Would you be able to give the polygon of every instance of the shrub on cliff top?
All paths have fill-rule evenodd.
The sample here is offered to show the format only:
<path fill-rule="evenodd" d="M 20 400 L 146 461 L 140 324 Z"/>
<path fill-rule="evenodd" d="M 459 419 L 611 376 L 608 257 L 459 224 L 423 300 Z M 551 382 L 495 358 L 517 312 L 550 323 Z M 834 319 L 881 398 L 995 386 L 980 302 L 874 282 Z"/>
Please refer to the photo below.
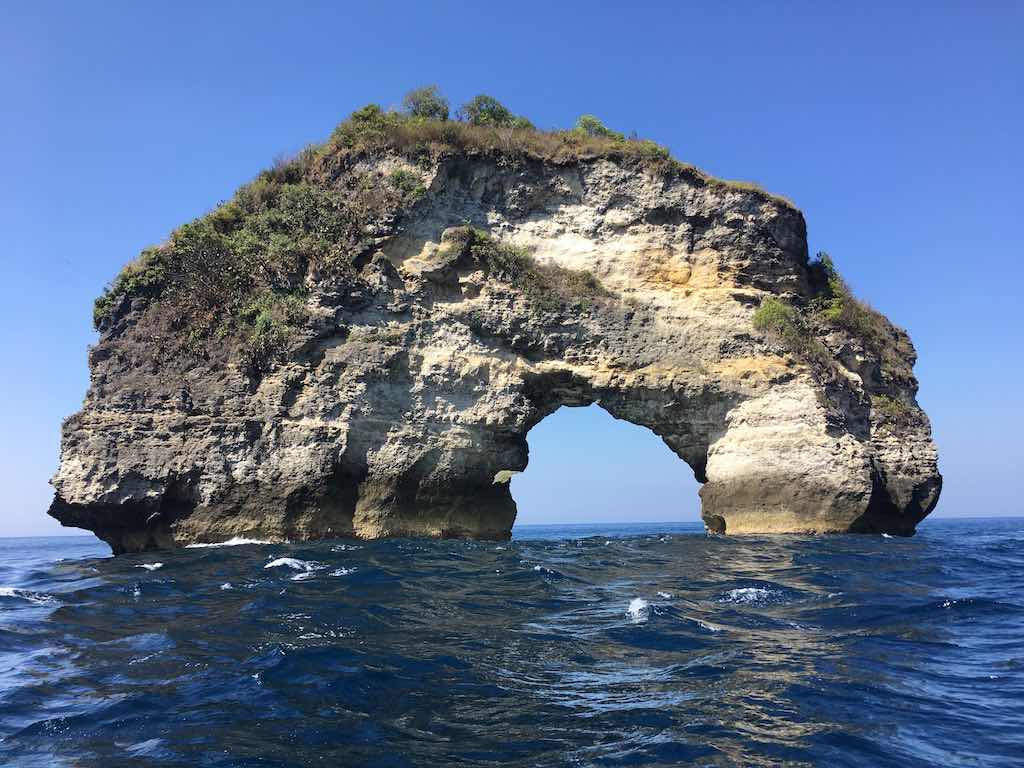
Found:
<path fill-rule="evenodd" d="M 621 133 L 607 128 L 596 116 L 587 114 L 579 117 L 575 127 L 573 131 L 589 136 L 598 136 L 612 139 L 616 141 L 625 141 L 625 136 Z"/>
<path fill-rule="evenodd" d="M 593 115 L 584 115 L 573 130 L 538 130 L 526 118 L 516 115 L 493 97 L 481 94 L 462 106 L 455 121 L 416 116 L 412 113 L 386 112 L 376 103 L 361 108 L 337 126 L 327 143 L 319 149 L 319 162 L 333 174 L 342 173 L 348 158 L 384 151 L 399 152 L 415 163 L 427 163 L 443 154 L 485 154 L 506 159 L 531 159 L 560 163 L 604 157 L 636 164 L 655 172 L 685 174 L 698 183 L 721 185 L 733 189 L 756 192 L 790 207 L 795 207 L 789 200 L 767 193 L 754 183 L 719 180 L 692 166 L 672 159 L 668 149 L 650 140 L 627 138 L 607 128 Z"/>
<path fill-rule="evenodd" d="M 404 96 L 402 104 L 403 109 L 407 114 L 417 117 L 442 121 L 448 120 L 449 114 L 449 104 L 436 85 L 429 85 L 411 91 Z"/>
<path fill-rule="evenodd" d="M 828 324 L 843 330 L 851 336 L 861 340 L 865 347 L 877 357 L 885 370 L 901 378 L 908 378 L 913 374 L 908 360 L 913 359 L 913 353 L 908 341 L 885 317 L 868 305 L 854 296 L 847 283 L 838 272 L 832 259 L 826 251 L 818 252 L 816 261 L 811 264 L 812 273 L 818 270 L 824 277 L 824 287 L 811 304 L 811 310 Z"/>
<path fill-rule="evenodd" d="M 180 340 L 182 352 L 203 355 L 210 345 L 236 353 L 251 374 L 262 374 L 291 342 L 307 317 L 296 297 L 311 269 L 320 274 L 352 274 L 352 252 L 364 234 L 364 221 L 375 217 L 373 199 L 389 205 L 403 199 L 403 192 L 376 187 L 356 194 L 357 204 L 333 187 L 312 183 L 297 175 L 294 167 L 306 167 L 306 159 L 279 164 L 240 189 L 233 198 L 205 216 L 176 229 L 164 245 L 145 251 L 139 259 L 128 266 L 96 301 L 93 318 L 97 328 L 104 328 L 127 302 L 140 298 L 157 312 L 145 324 L 151 337 L 165 338 L 167 345 L 152 349 L 152 357 L 165 359 L 178 353 L 172 347 Z"/>
<path fill-rule="evenodd" d="M 94 327 L 99 328 L 111 319 L 118 305 L 126 298 L 141 297 L 155 297 L 162 291 L 167 279 L 167 265 L 164 250 L 158 247 L 152 247 L 143 250 L 139 257 L 126 265 L 115 279 L 107 286 L 102 294 L 94 301 L 93 318 Z"/>
<path fill-rule="evenodd" d="M 773 296 L 765 297 L 752 318 L 753 327 L 782 342 L 795 354 L 816 368 L 819 374 L 831 378 L 837 371 L 838 362 L 822 340 L 833 329 L 852 339 L 859 340 L 867 351 L 878 359 L 883 376 L 906 380 L 912 377 L 913 351 L 905 334 L 894 327 L 885 317 L 856 298 L 836 269 L 828 253 L 821 252 L 809 266 L 813 298 L 808 303 L 795 306 Z M 880 400 L 880 407 L 892 410 L 898 406 Z"/>
<path fill-rule="evenodd" d="M 477 96 L 462 106 L 460 113 L 464 120 L 474 126 L 507 127 L 512 126 L 515 116 L 510 110 L 494 98 L 488 95 L 482 94 Z"/>
<path fill-rule="evenodd" d="M 693 167 L 673 160 L 666 148 L 646 140 L 625 140 L 573 130 L 542 131 L 535 128 L 524 118 L 514 117 L 511 122 L 474 124 L 469 122 L 428 120 L 397 113 L 384 112 L 379 106 L 371 105 L 358 111 L 338 126 L 320 153 L 320 163 L 338 175 L 353 158 L 381 152 L 397 152 L 416 164 L 427 165 L 440 156 L 455 154 L 491 156 L 505 161 L 509 159 L 535 159 L 547 162 L 564 163 L 602 157 L 636 164 L 656 172 L 687 174 L 699 183 L 719 184 L 740 189 L 758 190 L 767 197 L 772 197 L 752 184 L 716 180 Z"/>

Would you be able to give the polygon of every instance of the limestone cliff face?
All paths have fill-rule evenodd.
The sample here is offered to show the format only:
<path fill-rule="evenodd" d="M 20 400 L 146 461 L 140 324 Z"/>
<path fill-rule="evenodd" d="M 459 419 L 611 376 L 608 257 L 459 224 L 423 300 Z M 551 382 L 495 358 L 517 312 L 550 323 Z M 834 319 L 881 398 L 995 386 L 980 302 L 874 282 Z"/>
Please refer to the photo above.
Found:
<path fill-rule="evenodd" d="M 815 355 L 775 332 L 755 329 L 754 318 L 767 297 L 780 297 L 793 307 L 809 307 L 823 286 L 822 272 L 808 261 L 803 215 L 790 204 L 751 187 L 718 182 L 680 166 L 653 170 L 610 153 L 560 159 L 486 152 L 440 151 L 412 162 L 407 151 L 386 148 L 316 161 L 304 179 L 324 189 L 406 186 L 415 193 L 379 200 L 371 221 L 342 243 L 351 268 L 339 273 L 300 263 L 301 318 L 272 360 L 256 369 L 210 334 L 205 350 L 183 347 L 157 354 L 185 331 L 158 318 L 164 293 L 125 289 L 115 300 L 90 357 L 92 379 L 83 410 L 66 421 L 51 514 L 64 524 L 90 529 L 120 552 L 247 537 L 268 540 L 415 535 L 507 538 L 516 514 L 508 478 L 527 467 L 529 429 L 561 406 L 597 403 L 615 417 L 652 429 L 702 481 L 702 517 L 715 533 L 884 532 L 909 535 L 937 501 L 941 482 L 927 419 L 915 402 L 914 353 L 905 334 L 880 320 L 886 348 L 808 310 L 800 326 L 817 344 Z"/>

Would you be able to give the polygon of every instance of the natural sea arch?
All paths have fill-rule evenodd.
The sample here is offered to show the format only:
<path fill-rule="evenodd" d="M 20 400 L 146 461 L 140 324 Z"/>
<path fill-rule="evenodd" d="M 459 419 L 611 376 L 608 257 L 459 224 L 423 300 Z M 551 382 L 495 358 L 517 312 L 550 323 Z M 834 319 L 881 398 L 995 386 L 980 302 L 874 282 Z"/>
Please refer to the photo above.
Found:
<path fill-rule="evenodd" d="M 528 434 L 529 462 L 526 470 L 512 478 L 511 491 L 518 509 L 516 525 L 543 524 L 594 524 L 618 522 L 696 522 L 700 520 L 699 486 L 690 468 L 651 430 L 616 418 L 595 403 L 585 407 L 563 406 L 536 425 Z"/>

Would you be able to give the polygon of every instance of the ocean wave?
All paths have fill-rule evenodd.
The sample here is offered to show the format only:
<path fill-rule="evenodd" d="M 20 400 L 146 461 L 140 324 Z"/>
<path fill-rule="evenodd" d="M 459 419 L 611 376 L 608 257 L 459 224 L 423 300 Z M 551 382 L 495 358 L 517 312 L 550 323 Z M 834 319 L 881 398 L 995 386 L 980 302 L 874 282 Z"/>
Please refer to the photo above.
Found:
<path fill-rule="evenodd" d="M 12 598 L 38 605 L 53 605 L 59 602 L 51 595 L 13 587 L 0 587 L 0 598 Z"/>
<path fill-rule="evenodd" d="M 204 548 L 223 547 L 247 545 L 265 545 L 274 543 L 270 541 L 254 539 L 242 537 L 234 537 L 222 542 L 216 542 L 208 543 L 204 542 L 188 544 L 185 548 Z"/>
<path fill-rule="evenodd" d="M 290 557 L 281 557 L 272 560 L 264 565 L 264 569 L 285 567 L 298 572 L 290 578 L 294 581 L 303 581 L 312 578 L 316 572 L 325 569 L 326 565 L 313 561 L 308 561 Z"/>
<path fill-rule="evenodd" d="M 294 570 L 309 571 L 314 570 L 323 566 L 311 561 L 304 561 L 299 559 L 288 557 L 281 557 L 272 560 L 264 565 L 264 569 L 280 567 L 287 567 Z"/>
<path fill-rule="evenodd" d="M 780 588 L 760 587 L 741 587 L 728 590 L 716 600 L 720 603 L 733 604 L 764 604 L 786 602 L 791 598 L 786 591 Z"/>
<path fill-rule="evenodd" d="M 136 565 L 135 567 L 145 569 L 149 571 L 154 571 L 163 567 L 164 563 L 160 562 L 154 563 L 145 563 Z"/>
<path fill-rule="evenodd" d="M 701 628 L 715 633 L 723 631 L 724 628 L 712 624 L 699 619 L 695 621 Z"/>
<path fill-rule="evenodd" d="M 1024 541 L 993 558 L 985 524 L 944 529 L 937 521 L 911 540 L 864 537 L 709 537 L 679 533 L 663 543 L 650 540 L 662 530 L 581 538 L 518 539 L 498 550 L 493 542 L 400 540 L 307 542 L 264 549 L 159 552 L 167 578 L 134 570 L 155 554 L 109 558 L 100 544 L 82 554 L 82 543 L 45 540 L 10 544 L 0 592 L 0 765 L 35 766 L 131 762 L 161 767 L 194 764 L 200 751 L 233 766 L 247 760 L 294 768 L 315 764 L 473 765 L 506 761 L 520 765 L 829 764 L 861 768 L 890 763 L 1016 765 L 1024 705 L 1014 694 L 1024 688 L 1024 570 L 1006 565 L 1024 555 Z"/>
<path fill-rule="evenodd" d="M 629 604 L 626 612 L 634 623 L 640 623 L 648 620 L 650 612 L 650 607 L 648 601 L 640 597 L 635 597 Z"/>

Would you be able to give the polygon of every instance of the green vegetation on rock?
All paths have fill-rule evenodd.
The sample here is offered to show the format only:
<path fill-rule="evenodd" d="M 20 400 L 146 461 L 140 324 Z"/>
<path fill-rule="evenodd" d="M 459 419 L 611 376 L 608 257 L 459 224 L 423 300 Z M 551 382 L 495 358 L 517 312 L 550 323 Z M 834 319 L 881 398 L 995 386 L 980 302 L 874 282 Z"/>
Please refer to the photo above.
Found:
<path fill-rule="evenodd" d="M 618 141 L 625 141 L 625 137 L 622 133 L 614 131 L 606 127 L 600 119 L 593 115 L 587 115 L 580 116 L 573 130 L 583 135 L 592 137 L 596 136 L 608 138 Z"/>
<path fill-rule="evenodd" d="M 122 300 L 134 297 L 157 297 L 163 289 L 166 280 L 167 270 L 161 247 L 146 248 L 135 260 L 125 266 L 116 278 L 94 302 L 93 313 L 94 326 L 98 328 L 110 318 Z"/>
<path fill-rule="evenodd" d="M 337 168 L 345 157 L 365 156 L 384 151 L 398 152 L 414 163 L 427 164 L 446 155 L 488 155 L 509 162 L 536 160 L 560 164 L 602 158 L 635 164 L 653 172 L 684 175 L 696 183 L 719 185 L 741 191 L 752 191 L 789 207 L 795 207 L 789 200 L 767 192 L 754 183 L 718 179 L 672 158 L 667 148 L 649 140 L 629 138 L 607 128 L 594 116 L 585 114 L 571 130 L 541 130 L 488 95 L 479 95 L 460 108 L 457 120 L 430 119 L 415 115 L 407 105 L 406 112 L 389 112 L 374 103 L 359 109 L 337 127 L 326 144 L 319 148 L 322 163 Z"/>
<path fill-rule="evenodd" d="M 883 377 L 903 381 L 911 379 L 914 353 L 906 334 L 893 326 L 885 317 L 854 296 L 827 253 L 821 252 L 809 266 L 813 294 L 811 299 L 795 304 L 774 296 L 765 297 L 751 320 L 755 328 L 781 341 L 795 354 L 830 377 L 837 364 L 834 356 L 821 338 L 832 331 L 839 331 L 846 337 L 859 341 L 867 352 L 878 360 Z"/>
<path fill-rule="evenodd" d="M 322 274 L 351 272 L 350 249 L 359 238 L 362 220 L 357 211 L 339 192 L 307 179 L 313 154 L 305 152 L 291 161 L 279 163 L 239 190 L 234 197 L 205 216 L 176 229 L 165 244 L 145 250 L 139 258 L 126 267 L 94 304 L 94 322 L 101 330 L 114 321 L 133 299 L 143 299 L 150 315 L 147 323 L 166 339 L 182 338 L 184 352 L 203 353 L 214 341 L 221 348 L 226 344 L 252 374 L 260 373 L 281 354 L 306 320 L 305 311 L 298 311 L 306 277 L 312 269 Z M 153 354 L 174 355 L 174 349 L 153 349 Z M 391 194 L 398 200 L 406 191 L 394 190 Z"/>
<path fill-rule="evenodd" d="M 812 268 L 819 270 L 825 277 L 825 288 L 811 304 L 811 309 L 830 325 L 843 330 L 861 341 L 868 350 L 879 358 L 885 368 L 902 378 L 908 378 L 913 374 L 906 361 L 913 358 L 912 350 L 906 335 L 894 328 L 888 319 L 864 302 L 856 298 L 845 281 L 838 272 L 828 252 L 820 252 Z"/>
<path fill-rule="evenodd" d="M 415 117 L 443 121 L 447 120 L 449 116 L 449 102 L 440 92 L 436 85 L 430 85 L 415 89 L 407 93 L 402 102 L 403 109 L 406 113 Z"/>
<path fill-rule="evenodd" d="M 538 263 L 527 250 L 501 242 L 486 232 L 466 226 L 460 229 L 455 236 L 465 244 L 472 259 L 484 267 L 490 275 L 511 285 L 525 296 L 533 308 L 539 311 L 556 311 L 570 306 L 586 309 L 598 300 L 612 296 L 591 272 Z"/>
<path fill-rule="evenodd" d="M 784 339 L 788 339 L 799 331 L 797 311 L 790 305 L 775 297 L 767 297 L 762 302 L 759 308 L 755 311 L 752 322 L 755 329 L 772 333 Z"/>
<path fill-rule="evenodd" d="M 872 411 L 879 416 L 879 421 L 883 424 L 894 427 L 903 427 L 914 421 L 917 417 L 917 411 L 902 401 L 888 394 L 876 394 L 871 397 Z"/>
<path fill-rule="evenodd" d="M 419 198 L 426 193 L 426 189 L 423 185 L 421 180 L 412 172 L 402 168 L 396 168 L 389 174 L 388 179 L 389 183 L 397 190 L 413 199 Z"/>
<path fill-rule="evenodd" d="M 460 110 L 461 121 L 448 120 L 448 102 L 434 85 L 410 91 L 403 102 L 403 112 L 389 112 L 374 104 L 361 108 L 342 122 L 324 144 L 308 147 L 291 158 L 279 160 L 210 213 L 173 231 L 166 243 L 145 250 L 116 277 L 94 304 L 94 325 L 105 332 L 131 311 L 145 313 L 152 354 L 172 357 L 179 351 L 204 355 L 214 347 L 244 363 L 252 372 L 262 371 L 298 337 L 307 321 L 305 313 L 292 310 L 312 279 L 356 280 L 356 260 L 374 244 L 379 227 L 429 193 L 418 168 L 427 173 L 447 156 L 488 156 L 503 164 L 536 161 L 559 164 L 602 158 L 664 174 L 684 174 L 696 183 L 750 187 L 717 180 L 671 159 L 667 150 L 651 142 L 625 138 L 591 115 L 582 116 L 573 130 L 541 131 L 490 96 L 478 95 Z M 481 239 L 474 246 L 488 251 L 492 270 L 521 289 L 539 310 L 571 303 L 583 307 L 606 293 L 592 274 L 536 264 L 530 256 Z M 360 164 L 363 160 L 386 154 L 410 165 L 394 167 L 383 180 Z"/>
<path fill-rule="evenodd" d="M 770 296 L 764 299 L 752 318 L 752 323 L 755 328 L 780 341 L 796 355 L 808 363 L 817 371 L 831 374 L 834 363 L 832 357 L 821 340 L 816 336 L 809 319 L 801 310 L 791 304 L 776 297 Z"/>
<path fill-rule="evenodd" d="M 296 327 L 304 323 L 308 316 L 304 296 L 298 292 L 283 294 L 266 288 L 241 309 L 238 317 L 250 328 L 243 352 L 243 361 L 250 372 L 257 374 L 265 371 L 273 361 L 285 351 Z"/>
<path fill-rule="evenodd" d="M 491 96 L 481 94 L 475 97 L 461 108 L 460 113 L 464 120 L 471 125 L 477 126 L 510 127 L 515 117 L 511 111 Z"/>

